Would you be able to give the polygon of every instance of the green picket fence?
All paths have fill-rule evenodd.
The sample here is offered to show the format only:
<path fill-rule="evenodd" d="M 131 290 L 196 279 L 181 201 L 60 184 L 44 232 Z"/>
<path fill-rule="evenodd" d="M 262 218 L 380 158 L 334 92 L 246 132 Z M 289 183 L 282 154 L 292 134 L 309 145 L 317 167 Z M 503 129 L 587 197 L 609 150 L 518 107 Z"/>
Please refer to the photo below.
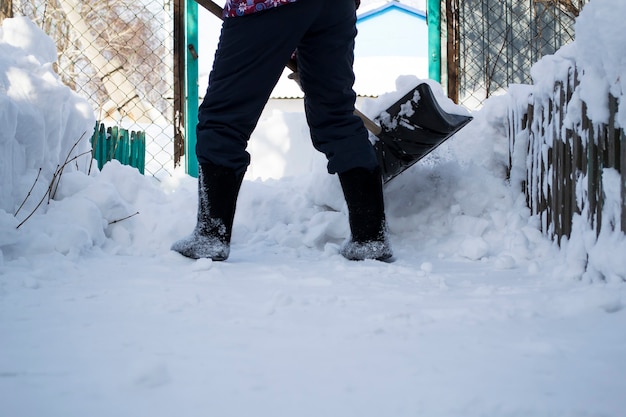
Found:
<path fill-rule="evenodd" d="M 115 126 L 111 127 L 107 127 L 102 123 L 97 122 L 91 141 L 93 156 L 98 162 L 99 169 L 102 169 L 105 163 L 113 159 L 117 160 L 122 164 L 131 166 L 137 168 L 141 174 L 144 174 L 145 166 L 145 132 L 141 131 L 129 131 Z"/>

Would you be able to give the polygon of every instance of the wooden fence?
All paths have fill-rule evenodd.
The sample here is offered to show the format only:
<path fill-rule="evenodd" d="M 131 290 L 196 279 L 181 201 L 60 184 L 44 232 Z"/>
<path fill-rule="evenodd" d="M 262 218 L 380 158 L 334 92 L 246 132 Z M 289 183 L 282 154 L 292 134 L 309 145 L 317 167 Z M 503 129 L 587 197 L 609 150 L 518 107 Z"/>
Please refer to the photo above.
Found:
<path fill-rule="evenodd" d="M 115 126 L 106 128 L 104 124 L 96 124 L 91 140 L 93 157 L 97 160 L 99 169 L 102 169 L 105 163 L 113 159 L 117 160 L 122 164 L 131 166 L 137 168 L 141 174 L 144 174 L 145 168 L 145 151 L 146 147 L 145 138 L 145 132 L 141 131 L 129 131 Z"/>
<path fill-rule="evenodd" d="M 512 104 L 509 110 L 509 144 L 511 169 L 515 159 L 516 141 L 523 138 L 528 140 L 526 160 L 526 178 L 521 182 L 531 212 L 541 218 L 541 231 L 561 242 L 562 236 L 570 237 L 574 216 L 578 214 L 586 218 L 591 228 L 598 234 L 603 225 L 602 216 L 607 195 L 603 181 L 603 171 L 608 168 L 614 168 L 621 176 L 619 196 L 610 195 L 611 198 L 618 198 L 621 203 L 621 213 L 620 224 L 610 224 L 609 226 L 626 233 L 626 139 L 623 127 L 617 127 L 615 121 L 618 105 L 617 97 L 609 96 L 609 124 L 596 124 L 588 117 L 586 104 L 582 101 L 582 107 L 571 99 L 578 84 L 579 75 L 576 68 L 570 68 L 567 80 L 556 82 L 551 97 L 530 95 L 527 109 Z"/>

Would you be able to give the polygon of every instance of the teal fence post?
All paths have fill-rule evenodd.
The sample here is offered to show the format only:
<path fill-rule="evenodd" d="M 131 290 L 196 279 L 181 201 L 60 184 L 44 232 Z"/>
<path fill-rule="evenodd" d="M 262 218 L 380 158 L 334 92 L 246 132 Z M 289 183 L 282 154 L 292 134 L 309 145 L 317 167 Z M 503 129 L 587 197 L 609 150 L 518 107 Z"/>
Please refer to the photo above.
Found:
<path fill-rule="evenodd" d="M 107 128 L 106 154 L 104 162 L 110 161 L 114 157 L 115 150 L 117 146 L 118 130 L 118 126 L 115 126 Z"/>
<path fill-rule="evenodd" d="M 98 155 L 99 137 L 99 122 L 96 122 L 94 129 L 94 132 L 91 139 L 92 153 L 92 158 L 97 160 L 98 159 Z"/>
<path fill-rule="evenodd" d="M 440 0 L 428 0 L 427 9 L 428 41 L 429 59 L 429 78 L 441 83 L 441 4 Z"/>
<path fill-rule="evenodd" d="M 139 143 L 139 132 L 131 131 L 130 136 L 130 146 L 129 165 L 138 169 L 139 169 L 138 161 Z"/>
<path fill-rule="evenodd" d="M 94 133 L 91 140 L 92 148 L 92 156 L 98 163 L 98 168 L 101 169 L 105 161 L 106 137 L 106 130 L 104 124 L 97 122 L 94 129 Z"/>
<path fill-rule="evenodd" d="M 198 117 L 199 96 L 198 89 L 198 80 L 199 76 L 198 63 L 198 5 L 195 0 L 187 0 L 186 4 L 185 35 L 186 43 L 187 47 L 185 51 L 186 57 L 186 86 L 185 115 L 186 126 L 185 127 L 186 147 L 185 154 L 187 173 L 192 176 L 198 177 L 198 163 L 195 150 L 196 146 L 196 128 Z"/>
<path fill-rule="evenodd" d="M 105 161 L 106 150 L 107 142 L 107 136 L 105 124 L 101 124 L 99 129 L 97 149 L 98 168 L 101 169 Z"/>
<path fill-rule="evenodd" d="M 137 149 L 138 147 L 137 156 L 137 167 L 142 175 L 145 173 L 145 161 L 146 145 L 145 132 L 141 130 L 138 134 L 138 140 Z"/>
<path fill-rule="evenodd" d="M 122 164 L 127 165 L 128 163 L 129 144 L 128 135 L 128 131 L 125 129 L 120 129 L 117 143 L 114 155 L 116 160 L 117 160 Z"/>
<path fill-rule="evenodd" d="M 145 132 L 141 131 L 132 131 L 131 133 L 129 165 L 138 169 L 141 174 L 144 174 L 145 168 Z"/>

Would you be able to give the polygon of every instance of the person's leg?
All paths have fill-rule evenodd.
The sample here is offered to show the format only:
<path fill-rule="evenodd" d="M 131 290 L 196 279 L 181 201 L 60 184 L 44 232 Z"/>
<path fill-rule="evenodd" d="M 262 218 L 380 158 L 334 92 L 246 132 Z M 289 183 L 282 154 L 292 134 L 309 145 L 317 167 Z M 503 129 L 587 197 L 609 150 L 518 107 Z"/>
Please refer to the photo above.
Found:
<path fill-rule="evenodd" d="M 338 173 L 348 208 L 351 236 L 341 248 L 341 254 L 349 260 L 375 259 L 386 260 L 393 255 L 387 238 L 381 176 L 377 159 L 362 120 L 353 114 L 356 95 L 353 89 L 354 77 L 353 68 L 356 13 L 354 0 L 317 0 L 326 5 L 323 12 L 307 32 L 298 47 L 298 57 L 300 78 L 305 95 L 305 110 L 314 146 L 327 156 L 329 173 Z"/>
<path fill-rule="evenodd" d="M 199 122 L 197 126 L 197 141 L 196 152 L 199 163 L 210 163 L 231 168 L 239 174 L 245 171 L 250 161 L 250 156 L 246 151 L 247 143 L 257 123 L 261 113 L 288 60 L 320 7 L 317 1 L 302 0 L 295 3 L 241 17 L 228 18 L 224 21 L 206 95 L 199 109 Z"/>
<path fill-rule="evenodd" d="M 227 259 L 230 253 L 230 243 L 232 227 L 235 211 L 236 202 L 244 173 L 237 175 L 232 169 L 207 163 L 199 164 L 198 189 L 198 200 L 197 223 L 192 233 L 186 237 L 177 241 L 172 245 L 171 249 L 187 257 L 194 259 L 209 258 L 215 261 L 222 261 Z"/>
<path fill-rule="evenodd" d="M 190 235 L 174 243 L 171 249 L 191 258 L 208 258 L 218 261 L 227 259 L 230 252 L 230 240 L 238 193 L 250 158 L 245 148 L 270 93 L 280 76 L 298 41 L 314 17 L 314 11 L 320 7 L 316 0 L 308 0 L 243 17 L 228 18 L 224 23 L 206 96 L 199 110 L 196 151 L 199 163 L 198 210 L 196 227 Z"/>
<path fill-rule="evenodd" d="M 382 179 L 379 167 L 373 170 L 357 167 L 338 174 L 348 208 L 351 236 L 341 248 L 341 255 L 350 260 L 362 260 L 367 259 L 386 260 L 392 257 L 392 250 L 387 235 L 382 187 Z"/>
<path fill-rule="evenodd" d="M 353 89 L 354 79 L 353 68 L 356 13 L 354 0 L 316 0 L 325 5 L 324 10 L 318 17 L 298 46 L 298 64 L 300 79 L 305 95 L 305 110 L 314 147 L 325 154 L 328 160 L 328 169 L 330 173 L 342 172 L 357 167 L 364 167 L 372 170 L 378 166 L 377 158 L 368 137 L 368 133 L 360 118 L 354 114 L 356 95 Z"/>

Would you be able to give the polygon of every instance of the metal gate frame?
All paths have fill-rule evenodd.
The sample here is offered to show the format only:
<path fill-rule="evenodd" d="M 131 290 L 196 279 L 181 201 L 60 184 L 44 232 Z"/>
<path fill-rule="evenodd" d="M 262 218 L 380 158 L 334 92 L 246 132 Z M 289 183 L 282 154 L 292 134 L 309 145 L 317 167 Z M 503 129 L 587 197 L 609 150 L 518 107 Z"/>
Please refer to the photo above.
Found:
<path fill-rule="evenodd" d="M 198 177 L 198 163 L 195 155 L 196 135 L 196 125 L 198 117 L 198 107 L 199 97 L 198 82 L 199 78 L 198 57 L 198 5 L 195 0 L 174 0 L 174 134 L 174 164 L 179 166 L 184 156 L 185 170 L 190 176 Z"/>

